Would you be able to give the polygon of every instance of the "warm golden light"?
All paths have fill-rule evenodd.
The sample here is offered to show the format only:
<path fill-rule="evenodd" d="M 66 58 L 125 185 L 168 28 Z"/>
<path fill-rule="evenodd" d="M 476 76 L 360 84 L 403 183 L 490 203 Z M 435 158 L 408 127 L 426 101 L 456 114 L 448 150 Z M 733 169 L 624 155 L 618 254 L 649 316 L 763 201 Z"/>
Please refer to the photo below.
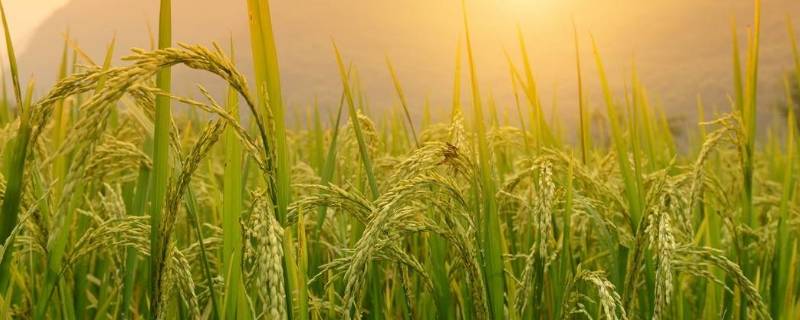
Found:
<path fill-rule="evenodd" d="M 546 9 L 557 5 L 562 1 L 556 0 L 501 0 L 496 2 L 499 6 L 503 6 L 511 8 L 526 9 Z"/>
<path fill-rule="evenodd" d="M 626 0 L 604 1 L 582 0 L 466 0 L 474 38 L 473 44 L 481 78 L 502 106 L 513 102 L 504 51 L 517 52 L 517 26 L 522 31 L 538 82 L 542 85 L 541 93 L 549 102 L 555 94 L 562 109 L 575 110 L 573 19 L 578 27 L 580 40 L 588 45 L 590 32 L 595 36 L 607 62 L 609 76 L 617 80 L 627 76 L 635 53 L 644 82 L 676 114 L 693 113 L 696 94 L 701 91 L 710 104 L 726 105 L 730 80 L 730 18 L 734 15 L 741 22 L 742 33 L 751 19 L 752 5 L 749 1 L 701 2 L 686 0 Z M 400 2 L 356 0 L 310 0 L 299 3 L 279 1 L 273 4 L 287 100 L 300 105 L 308 104 L 314 95 L 324 104 L 335 104 L 338 99 L 338 78 L 328 45 L 332 36 L 346 53 L 352 53 L 353 62 L 358 68 L 372 104 L 385 107 L 394 103 L 392 86 L 382 54 L 390 55 L 402 80 L 415 75 L 426 75 L 404 85 L 409 100 L 422 102 L 426 97 L 434 104 L 447 105 L 451 84 L 452 61 L 457 39 L 462 35 L 461 0 L 408 0 Z M 34 0 L 35 4 L 49 3 L 47 13 L 56 13 L 37 27 L 24 22 L 43 15 L 37 7 L 24 1 L 7 1 L 11 21 L 16 27 L 14 35 L 20 42 L 18 50 L 25 75 L 34 75 L 42 86 L 55 80 L 52 70 L 58 70 L 61 36 L 67 28 L 84 50 L 97 60 L 102 58 L 106 43 L 116 32 L 120 47 L 149 47 L 147 25 L 153 26 L 157 1 L 114 0 L 131 4 L 124 10 L 110 12 L 85 0 Z M 217 0 L 175 1 L 175 38 L 187 43 L 227 43 L 232 32 L 236 44 L 242 46 L 249 41 L 246 32 L 246 5 L 238 0 L 220 8 Z M 782 97 L 782 65 L 791 60 L 785 29 L 785 13 L 800 12 L 800 1 L 774 0 L 763 8 L 763 42 L 767 45 L 761 54 L 764 94 L 775 99 Z M 249 63 L 249 50 L 242 48 L 236 53 L 241 63 Z M 193 83 L 177 77 L 176 87 L 194 90 Z M 587 58 L 592 54 L 585 44 L 581 53 Z M 56 12 L 52 8 L 67 2 L 63 9 Z"/>

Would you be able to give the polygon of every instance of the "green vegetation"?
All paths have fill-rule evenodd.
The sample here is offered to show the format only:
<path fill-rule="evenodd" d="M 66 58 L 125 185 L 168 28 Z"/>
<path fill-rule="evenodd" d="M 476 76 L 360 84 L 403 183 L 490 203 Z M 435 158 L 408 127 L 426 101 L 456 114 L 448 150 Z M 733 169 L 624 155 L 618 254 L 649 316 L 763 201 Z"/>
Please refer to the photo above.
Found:
<path fill-rule="evenodd" d="M 606 143 L 590 134 L 590 105 L 577 27 L 575 37 L 579 123 L 574 127 L 576 144 L 566 140 L 557 116 L 547 121 L 521 31 L 517 56 L 507 53 L 518 124 L 498 117 L 498 105 L 481 93 L 466 4 L 462 1 L 464 33 L 455 54 L 454 83 L 449 118 L 434 124 L 426 106 L 421 125 L 414 121 L 415 109 L 402 88 L 398 70 L 385 58 L 403 115 L 370 114 L 355 70 L 333 43 L 331 59 L 336 62 L 342 84 L 341 99 L 328 123 L 316 105 L 306 113 L 305 126 L 291 126 L 283 120 L 291 107 L 283 102 L 276 45 L 268 0 L 247 0 L 255 81 L 249 84 L 233 62 L 234 51 L 171 43 L 171 1 L 161 0 L 157 49 L 132 51 L 119 66 L 112 66 L 113 40 L 102 65 L 96 65 L 67 39 L 62 56 L 58 83 L 34 100 L 32 83 L 23 93 L 8 25 L 0 3 L 14 99 L 0 102 L 0 319 L 555 319 L 797 319 L 800 315 L 800 203 L 797 179 L 799 143 L 795 105 L 800 86 L 800 61 L 794 27 L 788 22 L 795 66 L 786 78 L 785 125 L 765 128 L 767 139 L 756 138 L 760 2 L 755 3 L 755 22 L 742 60 L 734 27 L 731 111 L 708 116 L 699 98 L 697 130 L 688 134 L 689 147 L 679 149 L 663 111 L 652 104 L 634 66 L 624 95 L 615 94 L 605 72 L 600 44 L 592 43 L 606 123 L 610 140 Z M 200 86 L 200 99 L 178 96 L 170 91 L 170 68 L 179 65 L 217 76 L 229 85 L 222 103 Z M 188 106 L 189 112 L 173 110 L 176 105 Z M 462 70 L 470 80 L 467 88 L 462 82 Z M 462 100 L 462 89 L 472 98 Z"/>

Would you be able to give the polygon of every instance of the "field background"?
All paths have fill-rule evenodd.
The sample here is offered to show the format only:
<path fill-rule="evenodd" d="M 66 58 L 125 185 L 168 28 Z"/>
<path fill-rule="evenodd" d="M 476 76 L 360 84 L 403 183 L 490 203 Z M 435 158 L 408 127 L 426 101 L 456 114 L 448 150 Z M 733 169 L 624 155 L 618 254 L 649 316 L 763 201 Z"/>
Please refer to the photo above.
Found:
<path fill-rule="evenodd" d="M 661 104 L 670 116 L 680 118 L 689 126 L 693 124 L 697 94 L 701 93 L 708 106 L 727 110 L 732 79 L 730 52 L 732 16 L 737 19 L 741 38 L 752 21 L 752 1 L 632 0 L 473 0 L 471 14 L 476 60 L 483 87 L 496 98 L 501 109 L 509 107 L 513 101 L 504 51 L 517 52 L 515 24 L 519 24 L 529 44 L 529 51 L 547 114 L 555 90 L 562 120 L 573 128 L 578 121 L 571 16 L 575 19 L 583 42 L 589 43 L 589 34 L 594 34 L 604 54 L 612 89 L 621 94 L 634 57 L 642 79 L 656 104 Z M 305 110 L 317 96 L 323 111 L 335 111 L 341 87 L 330 42 L 332 37 L 357 69 L 372 110 L 386 110 L 398 104 L 384 58 L 388 54 L 397 69 L 416 119 L 420 119 L 422 102 L 428 96 L 438 120 L 447 119 L 456 41 L 462 31 L 458 2 L 446 0 L 367 1 L 362 0 L 304 0 L 300 1 L 274 1 L 272 9 L 285 95 L 289 107 Z M 65 31 L 96 60 L 102 60 L 108 42 L 116 34 L 119 49 L 115 53 L 116 58 L 129 54 L 126 48 L 149 48 L 148 27 L 156 33 L 157 1 L 125 0 L 69 0 L 23 40 L 18 51 L 22 81 L 34 76 L 39 88 L 46 88 L 55 81 Z M 237 47 L 237 63 L 249 78 L 252 74 L 245 1 L 192 0 L 174 2 L 174 41 L 193 44 L 228 43 L 231 34 Z M 783 98 L 783 74 L 791 69 L 792 63 L 786 27 L 787 15 L 800 12 L 800 2 L 793 0 L 769 0 L 763 4 L 759 94 L 764 105 L 772 106 Z M 224 91 L 224 85 L 201 73 L 175 68 L 173 86 L 177 93 L 194 93 L 195 82 L 200 79 L 219 95 Z M 602 98 L 596 76 L 587 79 L 587 91 L 592 109 L 602 109 Z M 8 10 L 13 23 L 15 14 L 26 14 L 49 0 L 36 0 L 27 4 L 11 4 Z M 765 114 L 774 108 L 759 108 L 760 120 L 769 119 Z M 586 60 L 591 58 L 591 47 L 584 45 L 582 54 Z M 595 73 L 594 65 L 588 64 L 586 72 Z"/>

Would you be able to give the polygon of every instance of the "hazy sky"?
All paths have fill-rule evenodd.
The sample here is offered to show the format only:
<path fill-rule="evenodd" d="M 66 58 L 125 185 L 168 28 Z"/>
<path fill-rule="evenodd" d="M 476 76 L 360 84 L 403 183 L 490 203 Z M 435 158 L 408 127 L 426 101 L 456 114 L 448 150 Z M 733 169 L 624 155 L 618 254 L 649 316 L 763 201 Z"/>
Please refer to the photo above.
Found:
<path fill-rule="evenodd" d="M 621 95 L 630 81 L 631 66 L 634 60 L 653 101 L 662 104 L 670 115 L 692 117 L 698 93 L 712 105 L 726 108 L 731 85 L 731 18 L 736 17 L 740 42 L 746 42 L 746 31 L 752 22 L 753 0 L 467 0 L 479 75 L 484 95 L 496 97 L 501 108 L 511 106 L 512 96 L 505 51 L 517 65 L 521 62 L 516 35 L 517 25 L 522 30 L 546 109 L 557 99 L 559 113 L 570 123 L 576 114 L 575 58 L 572 21 L 577 23 L 587 89 L 592 107 L 599 110 L 603 109 L 591 48 L 591 34 L 596 38 L 616 95 Z M 341 88 L 331 48 L 331 39 L 335 39 L 345 58 L 357 67 L 367 98 L 374 109 L 386 109 L 398 105 L 386 66 L 385 57 L 391 57 L 416 116 L 425 97 L 443 110 L 449 105 L 456 46 L 463 33 L 460 0 L 272 0 L 271 4 L 285 94 L 296 110 L 302 110 L 318 97 L 323 109 L 335 107 Z M 52 82 L 58 63 L 65 29 L 96 60 L 101 60 L 106 45 L 114 34 L 118 39 L 117 57 L 125 55 L 130 47 L 149 47 L 147 25 L 156 26 L 157 0 L 5 0 L 24 78 L 34 75 L 40 88 Z M 227 43 L 232 35 L 236 43 L 239 66 L 245 70 L 250 69 L 245 0 L 173 0 L 174 41 L 208 45 L 212 41 Z M 765 111 L 782 97 L 782 78 L 791 65 L 790 51 L 785 18 L 792 16 L 800 28 L 800 0 L 763 0 L 760 97 Z M 175 85 L 190 91 L 198 78 L 178 70 Z M 35 27 L 40 21 L 44 24 L 33 36 Z M 68 5 L 48 16 L 67 1 Z"/>
<path fill-rule="evenodd" d="M 13 40 L 18 50 L 23 50 L 27 44 L 30 37 L 38 25 L 43 21 L 57 9 L 67 3 L 70 0 L 12 0 L 8 1 L 2 1 L 9 21 L 9 25 L 13 26 Z"/>

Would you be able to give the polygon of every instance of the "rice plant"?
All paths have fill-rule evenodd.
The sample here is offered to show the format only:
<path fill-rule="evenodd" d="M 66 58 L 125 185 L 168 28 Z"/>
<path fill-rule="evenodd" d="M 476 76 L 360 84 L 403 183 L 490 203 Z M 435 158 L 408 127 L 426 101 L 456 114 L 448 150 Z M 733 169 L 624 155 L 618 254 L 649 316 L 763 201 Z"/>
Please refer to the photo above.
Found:
<path fill-rule="evenodd" d="M 233 50 L 172 42 L 171 0 L 160 1 L 157 48 L 131 50 L 119 65 L 112 64 L 113 39 L 102 65 L 97 65 L 67 38 L 56 84 L 35 96 L 32 84 L 22 88 L 9 25 L 0 2 L 13 98 L 0 102 L 0 319 L 694 319 L 797 319 L 800 315 L 800 269 L 798 245 L 800 211 L 797 188 L 798 131 L 792 77 L 800 78 L 800 58 L 794 26 L 788 21 L 787 41 L 793 46 L 794 69 L 785 77 L 785 126 L 757 129 L 758 83 L 760 1 L 755 0 L 753 28 L 742 61 L 734 26 L 731 108 L 708 119 L 701 101 L 689 148 L 679 148 L 664 112 L 652 101 L 634 66 L 625 94 L 614 93 L 602 56 L 603 43 L 591 42 L 602 104 L 592 111 L 578 34 L 588 34 L 574 26 L 578 121 L 573 127 L 546 116 L 521 30 L 516 47 L 506 54 L 518 125 L 500 120 L 497 102 L 481 90 L 467 1 L 461 1 L 463 32 L 455 53 L 449 118 L 435 122 L 403 93 L 399 70 L 386 58 L 389 76 L 402 110 L 402 116 L 375 115 L 366 105 L 356 69 L 332 42 L 331 59 L 339 69 L 341 95 L 338 106 L 315 106 L 297 126 L 285 120 L 294 107 L 283 100 L 278 52 L 268 0 L 247 0 L 254 80 L 251 84 L 235 63 Z M 201 85 L 194 97 L 173 93 L 169 68 L 179 65 L 216 76 L 227 84 L 225 99 L 218 99 Z M 611 137 L 608 146 L 591 134 L 589 116 L 601 112 Z M 560 128 L 575 130 L 576 141 L 565 140 Z M 327 125 L 324 109 L 332 111 Z M 764 129 L 769 138 L 756 137 Z"/>

